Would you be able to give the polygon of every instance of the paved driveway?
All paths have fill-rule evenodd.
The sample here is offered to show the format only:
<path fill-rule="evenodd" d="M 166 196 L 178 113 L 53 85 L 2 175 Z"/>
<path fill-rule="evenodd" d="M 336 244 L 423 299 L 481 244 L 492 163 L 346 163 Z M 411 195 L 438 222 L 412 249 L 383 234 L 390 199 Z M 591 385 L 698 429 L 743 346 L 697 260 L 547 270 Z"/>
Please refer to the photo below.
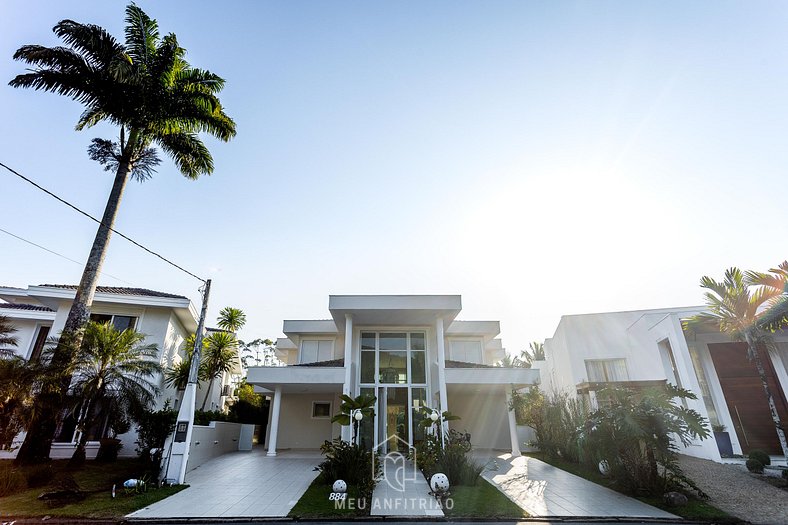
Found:
<path fill-rule="evenodd" d="M 532 516 L 547 517 L 614 517 L 677 518 L 677 516 L 581 478 L 536 459 L 524 456 L 514 457 L 509 454 L 489 455 L 473 454 L 478 461 L 485 462 L 487 467 L 481 474 Z"/>
<path fill-rule="evenodd" d="M 278 517 L 286 516 L 317 475 L 314 468 L 321 460 L 320 452 L 281 452 L 275 457 L 267 457 L 262 446 L 250 452 L 232 452 L 209 461 L 187 474 L 186 481 L 190 487 L 170 497 L 130 514 L 129 518 L 177 518 Z"/>

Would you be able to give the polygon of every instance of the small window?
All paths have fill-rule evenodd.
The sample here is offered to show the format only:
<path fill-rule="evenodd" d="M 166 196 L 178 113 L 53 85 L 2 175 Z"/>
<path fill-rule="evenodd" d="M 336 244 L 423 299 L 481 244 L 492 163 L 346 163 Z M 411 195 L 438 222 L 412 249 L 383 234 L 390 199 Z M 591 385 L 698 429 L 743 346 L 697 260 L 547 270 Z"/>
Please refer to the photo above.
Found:
<path fill-rule="evenodd" d="M 589 382 L 603 382 L 628 381 L 628 373 L 625 359 L 607 359 L 605 360 L 586 360 L 585 363 Z"/>
<path fill-rule="evenodd" d="M 331 402 L 313 401 L 312 406 L 312 419 L 327 419 L 331 417 Z"/>
<path fill-rule="evenodd" d="M 329 361 L 333 359 L 333 340 L 303 340 L 301 344 L 301 363 L 311 363 Z"/>
<path fill-rule="evenodd" d="M 31 352 L 30 359 L 32 361 L 39 359 L 44 348 L 51 328 L 50 326 L 41 326 L 38 332 Z"/>
<path fill-rule="evenodd" d="M 99 323 L 111 323 L 119 331 L 123 331 L 129 329 L 134 330 L 136 326 L 136 322 L 137 318 L 132 316 L 113 315 L 105 314 L 91 314 L 90 319 L 91 321 Z"/>
<path fill-rule="evenodd" d="M 450 343 L 450 360 L 469 363 L 482 363 L 482 345 L 480 340 L 452 340 Z"/>

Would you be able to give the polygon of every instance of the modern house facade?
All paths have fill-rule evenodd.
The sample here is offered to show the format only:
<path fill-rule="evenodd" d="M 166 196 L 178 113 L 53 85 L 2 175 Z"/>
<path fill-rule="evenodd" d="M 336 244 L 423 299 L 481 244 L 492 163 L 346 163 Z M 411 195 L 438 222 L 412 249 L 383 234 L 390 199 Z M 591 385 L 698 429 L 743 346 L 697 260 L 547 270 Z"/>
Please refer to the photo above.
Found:
<path fill-rule="evenodd" d="M 540 382 L 537 370 L 493 367 L 506 354 L 499 338 L 500 326 L 498 321 L 457 321 L 462 308 L 459 295 L 331 295 L 328 307 L 331 318 L 322 320 L 285 320 L 283 326 L 284 336 L 276 344 L 278 357 L 288 366 L 248 368 L 247 381 L 272 399 L 266 440 L 269 456 L 283 449 L 317 449 L 324 441 L 336 438 L 351 440 L 351 429 L 331 423 L 331 417 L 340 411 L 340 395 L 372 394 L 376 397 L 375 417 L 361 420 L 359 441 L 367 447 L 380 447 L 384 450 L 415 445 L 425 437 L 419 422 L 424 416 L 423 407 L 450 412 L 462 419 L 444 423 L 446 429 L 452 428 L 470 435 L 472 444 L 478 448 L 511 450 L 520 454 L 514 414 L 508 410 L 511 388 L 523 388 Z"/>
<path fill-rule="evenodd" d="M 781 454 L 766 398 L 754 364 L 747 357 L 746 344 L 733 342 L 718 332 L 684 332 L 681 321 L 704 311 L 703 306 L 562 316 L 554 336 L 545 342 L 546 363 L 541 367 L 543 388 L 547 392 L 568 392 L 584 398 L 592 408 L 597 404 L 596 394 L 604 385 L 615 384 L 641 388 L 663 385 L 668 382 L 696 393 L 697 400 L 687 400 L 686 406 L 696 410 L 714 425 L 723 425 L 730 439 L 733 453 L 746 454 L 755 448 L 774 454 Z M 780 333 L 775 336 L 776 346 L 762 357 L 773 396 L 782 420 L 788 422 L 788 334 Z M 696 440 L 684 450 L 685 454 L 720 461 L 720 448 L 713 436 L 705 440 Z"/>
<path fill-rule="evenodd" d="M 138 288 L 103 287 L 98 286 L 91 310 L 91 318 L 97 321 L 110 322 L 119 329 L 131 328 L 146 335 L 145 344 L 155 344 L 159 350 L 157 360 L 166 370 L 185 356 L 184 341 L 197 329 L 197 312 L 188 298 L 178 295 Z M 8 317 L 17 331 L 14 335 L 18 340 L 17 346 L 9 348 L 24 359 L 38 359 L 48 339 L 60 335 L 75 295 L 76 285 L 41 285 L 24 288 L 0 287 L 0 314 Z M 70 457 L 79 435 L 73 418 L 67 416 L 61 419 L 52 448 L 51 458 Z M 241 368 L 240 358 L 236 369 L 215 380 L 205 409 L 222 409 L 233 393 L 226 385 L 231 385 L 236 376 L 240 378 Z M 181 394 L 174 388 L 165 386 L 164 377 L 160 376 L 151 380 L 161 389 L 154 409 L 160 409 L 167 405 L 177 409 Z M 128 433 L 118 436 L 123 445 L 120 456 L 135 456 L 136 432 L 133 427 Z M 103 437 L 106 428 L 94 428 L 88 446 L 88 457 L 94 456 L 98 448 L 98 438 Z M 15 451 L 0 451 L 0 458 L 15 456 Z M 207 392 L 207 384 L 202 384 L 198 396 Z M 21 435 L 16 438 L 20 444 L 25 436 Z"/>

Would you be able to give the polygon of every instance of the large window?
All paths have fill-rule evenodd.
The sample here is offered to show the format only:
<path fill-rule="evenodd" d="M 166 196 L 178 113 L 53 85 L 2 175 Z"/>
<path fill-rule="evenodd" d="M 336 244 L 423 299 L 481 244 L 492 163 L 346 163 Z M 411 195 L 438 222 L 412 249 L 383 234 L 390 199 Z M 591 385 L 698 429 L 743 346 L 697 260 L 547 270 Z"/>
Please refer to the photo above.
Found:
<path fill-rule="evenodd" d="M 361 337 L 360 382 L 368 384 L 405 384 L 409 383 L 426 384 L 426 351 L 425 334 L 421 332 L 362 332 Z"/>
<path fill-rule="evenodd" d="M 329 361 L 334 358 L 333 349 L 333 340 L 322 339 L 320 340 L 303 340 L 301 343 L 301 363 L 311 363 Z"/>
<path fill-rule="evenodd" d="M 589 382 L 601 382 L 626 381 L 629 379 L 625 359 L 606 359 L 602 360 L 586 360 L 585 363 Z"/>
<path fill-rule="evenodd" d="M 449 340 L 449 360 L 467 363 L 483 363 L 482 350 L 482 344 L 481 340 Z"/>
<path fill-rule="evenodd" d="M 128 329 L 135 330 L 137 318 L 132 316 L 104 314 L 91 314 L 90 319 L 92 321 L 100 323 L 111 323 L 117 330 L 122 331 Z"/>

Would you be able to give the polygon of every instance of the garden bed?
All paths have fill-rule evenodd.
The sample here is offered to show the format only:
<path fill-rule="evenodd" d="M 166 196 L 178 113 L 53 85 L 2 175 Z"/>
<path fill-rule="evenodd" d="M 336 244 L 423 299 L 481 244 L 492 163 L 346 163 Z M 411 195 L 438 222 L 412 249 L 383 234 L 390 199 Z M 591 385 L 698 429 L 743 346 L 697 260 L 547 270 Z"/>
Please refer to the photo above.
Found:
<path fill-rule="evenodd" d="M 126 491 L 121 484 L 127 479 L 140 477 L 142 470 L 140 462 L 136 458 L 109 463 L 96 463 L 88 460 L 79 470 L 69 470 L 67 466 L 68 460 L 56 460 L 51 462 L 52 475 L 43 480 L 41 485 L 31 488 L 27 486 L 27 480 L 34 471 L 41 471 L 42 467 L 36 466 L 14 469 L 12 460 L 0 460 L 0 480 L 8 480 L 12 470 L 17 472 L 15 486 L 10 494 L 0 497 L 0 507 L 4 519 L 8 517 L 74 517 L 98 519 L 104 518 L 115 519 L 156 502 L 182 490 L 186 485 L 158 488 L 152 487 L 143 492 Z M 54 490 L 56 481 L 71 477 L 85 496 L 82 500 L 55 506 L 37 498 L 41 493 Z M 116 487 L 116 498 L 112 497 L 111 490 L 114 483 Z"/>

